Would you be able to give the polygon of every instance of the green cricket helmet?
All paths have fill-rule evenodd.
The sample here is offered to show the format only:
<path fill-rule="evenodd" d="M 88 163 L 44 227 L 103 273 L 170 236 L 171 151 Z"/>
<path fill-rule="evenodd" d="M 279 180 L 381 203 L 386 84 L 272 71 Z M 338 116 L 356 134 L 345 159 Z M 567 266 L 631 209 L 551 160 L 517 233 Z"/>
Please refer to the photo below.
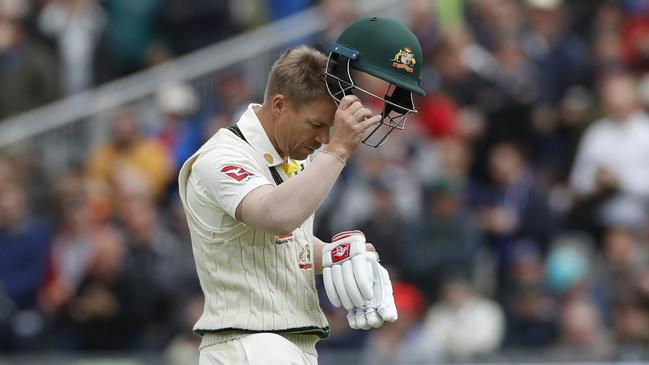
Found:
<path fill-rule="evenodd" d="M 413 100 L 412 92 L 424 96 L 426 92 L 420 87 L 422 55 L 421 47 L 416 37 L 409 29 L 393 19 L 374 17 L 369 17 L 357 21 L 350 25 L 339 37 L 331 47 L 325 74 L 327 89 L 337 105 L 344 96 L 360 92 L 383 102 L 382 120 L 377 126 L 369 129 L 363 139 L 363 143 L 375 147 L 383 145 L 387 140 L 388 135 L 395 129 L 404 129 L 406 117 L 411 113 L 416 112 Z M 384 98 L 360 87 L 352 77 L 352 69 L 369 74 L 388 83 Z"/>

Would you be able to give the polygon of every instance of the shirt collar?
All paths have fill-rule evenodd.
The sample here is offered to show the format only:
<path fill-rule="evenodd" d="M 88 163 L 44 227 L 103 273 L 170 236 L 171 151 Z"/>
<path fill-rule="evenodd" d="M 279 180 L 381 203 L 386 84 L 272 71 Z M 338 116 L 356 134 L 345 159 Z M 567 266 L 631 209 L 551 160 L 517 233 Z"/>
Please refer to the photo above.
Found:
<path fill-rule="evenodd" d="M 263 154 L 265 160 L 269 167 L 276 166 L 284 162 L 280 155 L 271 142 L 253 108 L 259 107 L 262 105 L 251 103 L 241 117 L 237 124 L 246 139 L 254 149 Z"/>

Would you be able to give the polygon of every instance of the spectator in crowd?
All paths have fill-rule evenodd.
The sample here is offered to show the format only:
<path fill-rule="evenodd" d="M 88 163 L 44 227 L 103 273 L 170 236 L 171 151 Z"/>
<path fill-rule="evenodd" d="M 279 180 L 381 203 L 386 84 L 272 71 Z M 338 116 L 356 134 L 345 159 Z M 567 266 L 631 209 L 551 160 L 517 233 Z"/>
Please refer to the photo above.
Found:
<path fill-rule="evenodd" d="M 590 236 L 586 236 L 575 233 L 567 234 L 559 236 L 554 240 L 544 263 L 544 284 L 557 299 L 578 296 L 585 296 L 591 294 L 591 288 L 590 284 L 592 265 L 592 244 Z"/>
<path fill-rule="evenodd" d="M 128 278 L 124 273 L 127 256 L 127 248 L 122 236 L 114 236 L 107 239 L 95 242 L 95 250 L 89 272 L 83 279 L 72 296 L 61 309 L 56 318 L 57 335 L 54 340 L 58 349 L 72 351 L 103 351 L 134 350 L 142 329 L 139 325 L 139 313 L 135 301 L 142 288 Z"/>
<path fill-rule="evenodd" d="M 602 2 L 597 9 L 592 27 L 593 38 L 592 51 L 594 58 L 593 65 L 594 71 L 598 74 L 604 74 L 623 70 L 625 62 L 621 50 L 623 41 L 621 35 L 622 24 L 624 21 L 624 14 L 621 4 L 614 2 Z"/>
<path fill-rule="evenodd" d="M 575 86 L 566 91 L 559 105 L 555 108 L 548 106 L 539 106 L 532 111 L 532 123 L 534 127 L 533 147 L 535 151 L 531 157 L 538 173 L 538 178 L 541 185 L 550 188 L 560 186 L 565 192 L 567 188 L 565 182 L 568 178 L 576 152 L 577 144 L 580 137 L 590 120 L 594 102 L 591 92 L 586 88 L 579 86 Z M 564 203 L 561 210 L 567 210 L 569 205 Z"/>
<path fill-rule="evenodd" d="M 546 347 L 554 343 L 558 337 L 557 320 L 558 305 L 544 286 L 543 255 L 536 244 L 528 240 L 523 240 L 515 243 L 511 263 L 511 279 L 508 284 L 507 291 L 503 303 L 507 318 L 507 332 L 505 346 L 512 348 L 541 348 Z"/>
<path fill-rule="evenodd" d="M 433 294 L 438 292 L 441 276 L 450 270 L 462 272 L 467 275 L 472 275 L 476 254 L 482 243 L 482 236 L 475 218 L 467 209 L 463 194 L 463 184 L 457 180 L 447 179 L 437 181 L 431 184 L 426 191 L 424 212 L 419 220 L 406 225 L 406 228 L 401 235 L 400 250 L 400 265 L 407 279 L 422 289 L 429 300 L 433 300 Z"/>
<path fill-rule="evenodd" d="M 460 37 L 454 37 L 452 33 L 446 33 L 440 39 L 432 54 L 432 66 L 438 73 L 440 89 L 462 107 L 473 107 L 488 112 L 493 109 L 489 93 L 493 84 L 486 75 L 480 72 L 484 68 L 472 69 L 469 58 L 463 55 L 463 51 L 472 46 L 473 42 L 470 36 Z M 477 65 L 489 65 L 490 61 L 487 59 Z M 482 56 L 491 57 L 491 55 L 480 52 Z"/>
<path fill-rule="evenodd" d="M 227 71 L 219 82 L 214 84 L 215 92 L 218 96 L 218 109 L 217 113 L 227 115 L 236 119 L 229 121 L 232 123 L 244 112 L 247 106 L 247 101 L 254 97 L 251 89 L 248 83 L 248 79 L 246 74 L 242 69 L 236 69 Z M 207 102 L 203 99 L 202 103 Z"/>
<path fill-rule="evenodd" d="M 510 36 L 497 40 L 494 50 L 495 62 L 499 65 L 493 73 L 493 78 L 495 85 L 492 97 L 494 105 L 493 111 L 489 117 L 490 122 L 486 138 L 492 141 L 499 139 L 515 140 L 522 144 L 527 144 L 533 140 L 532 112 L 534 103 L 538 100 L 541 91 L 536 81 L 539 76 L 539 69 L 528 57 L 524 52 L 523 46 L 517 38 Z"/>
<path fill-rule="evenodd" d="M 192 286 L 188 284 L 195 281 L 196 277 L 192 254 L 187 243 L 184 247 L 163 223 L 154 203 L 144 192 L 128 195 L 118 214 L 119 222 L 124 231 L 128 246 L 129 252 L 127 271 L 132 269 L 139 279 L 145 280 L 146 286 L 153 286 L 165 296 L 171 297 L 172 292 L 176 300 L 181 300 L 192 294 Z"/>
<path fill-rule="evenodd" d="M 357 167 L 349 172 L 349 176 L 345 176 L 344 183 L 340 184 L 329 201 L 336 201 L 336 204 L 328 205 L 329 209 L 336 207 L 333 211 L 327 210 L 326 214 L 332 215 L 327 219 L 330 223 L 329 232 L 337 232 L 357 227 L 370 218 L 376 201 L 373 197 L 372 187 L 377 185 L 391 188 L 396 213 L 404 219 L 416 217 L 420 210 L 418 202 L 421 195 L 421 189 L 412 170 L 407 168 L 408 161 L 404 159 L 407 155 L 400 152 L 405 146 L 397 142 L 396 138 L 390 141 L 395 142 L 391 149 L 386 149 L 378 153 L 360 150 L 350 163 Z M 320 214 L 326 213 L 321 210 Z"/>
<path fill-rule="evenodd" d="M 378 252 L 381 252 L 381 264 L 397 272 L 401 272 L 401 264 L 404 260 L 401 254 L 403 251 L 402 246 L 404 243 L 404 229 L 405 224 L 399 214 L 395 204 L 395 198 L 390 186 L 381 182 L 376 182 L 371 186 L 372 200 L 372 204 L 373 208 L 368 218 L 358 226 L 372 244 L 376 247 Z M 390 277 L 396 277 L 396 274 Z"/>
<path fill-rule="evenodd" d="M 419 148 L 414 157 L 413 167 L 420 182 L 429 187 L 440 181 L 445 181 L 447 180 L 459 185 L 465 194 L 470 194 L 473 189 L 475 184 L 470 180 L 470 171 L 473 161 L 473 153 L 467 139 L 461 138 L 445 138 L 441 140 L 432 140 L 426 141 Z"/>
<path fill-rule="evenodd" d="M 13 14 L 0 7 L 0 70 L 0 120 L 34 108 L 55 100 L 61 93 L 58 68 L 56 60 L 47 47 L 37 40 L 31 37 L 25 28 L 20 18 L 20 14 Z M 0 5 L 12 9 L 8 5 Z"/>
<path fill-rule="evenodd" d="M 629 14 L 626 18 L 621 26 L 620 37 L 622 41 L 621 53 L 626 65 L 630 70 L 640 73 L 649 71 L 649 5 L 641 1 L 634 2 L 625 2 Z"/>
<path fill-rule="evenodd" d="M 505 328 L 503 311 L 496 303 L 476 293 L 467 281 L 456 275 L 451 277 L 444 282 L 440 301 L 429 309 L 424 321 L 425 331 L 428 343 L 436 344 L 442 361 L 466 361 L 474 359 L 478 356 L 492 353 L 498 349 L 503 339 Z"/>
<path fill-rule="evenodd" d="M 480 193 L 477 198 L 478 221 L 487 236 L 488 242 L 496 255 L 498 264 L 498 283 L 506 283 L 509 276 L 508 270 L 514 243 L 521 239 L 530 239 L 542 248 L 548 241 L 552 237 L 556 218 L 548 203 L 546 194 L 537 186 L 529 165 L 520 148 L 511 143 L 501 143 L 494 146 L 489 153 L 489 159 L 490 176 L 493 183 Z"/>
<path fill-rule="evenodd" d="M 526 18 L 520 2 L 513 0 L 478 0 L 468 4 L 467 10 L 467 22 L 480 44 L 489 49 L 493 49 L 498 39 L 508 36 L 520 34 L 526 22 Z"/>
<path fill-rule="evenodd" d="M 560 333 L 559 342 L 553 352 L 553 357 L 557 359 L 569 359 L 574 360 L 579 358 L 605 360 L 610 358 L 612 349 L 610 341 L 605 329 L 602 318 L 595 304 L 587 298 L 583 297 L 574 297 L 569 299 L 562 306 L 560 317 Z"/>
<path fill-rule="evenodd" d="M 112 242 L 118 240 L 119 232 L 114 226 L 96 218 L 90 211 L 91 207 L 84 188 L 83 174 L 72 170 L 63 175 L 57 182 L 55 192 L 58 205 L 57 214 L 60 220 L 48 257 L 48 263 L 49 271 L 47 280 L 41 291 L 41 308 L 47 312 L 54 313 L 58 312 L 77 290 L 79 286 L 91 268 L 95 254 L 97 242 L 104 241 Z M 69 188 L 75 191 L 65 191 Z"/>
<path fill-rule="evenodd" d="M 316 48 L 328 55 L 330 45 L 337 39 L 337 38 L 357 17 L 356 11 L 353 3 L 345 0 L 322 0 L 320 5 L 322 9 L 324 19 L 327 25 L 323 30 L 316 41 Z"/>
<path fill-rule="evenodd" d="M 172 177 L 173 170 L 172 163 L 162 144 L 153 138 L 143 136 L 140 130 L 138 116 L 134 110 L 127 108 L 122 108 L 113 112 L 112 131 L 111 138 L 107 143 L 95 147 L 90 153 L 87 163 L 87 171 L 90 183 L 100 187 L 111 197 L 115 197 L 124 189 L 130 189 L 125 185 L 131 185 L 135 183 L 144 184 L 143 189 L 156 199 L 161 199 Z M 119 200 L 114 202 L 119 205 Z"/>
<path fill-rule="evenodd" d="M 12 181 L 0 186 L 0 253 L 0 298 L 5 314 L 0 317 L 0 350 L 27 350 L 37 348 L 32 340 L 38 337 L 43 329 L 43 317 L 38 311 L 38 292 L 45 279 L 47 268 L 47 254 L 51 240 L 51 235 L 49 227 L 32 213 L 29 206 L 28 197 L 22 185 L 16 181 Z M 21 322 L 20 318 L 24 319 L 31 318 L 30 322 Z M 5 317 L 8 312 L 11 316 Z"/>
<path fill-rule="evenodd" d="M 600 84 L 600 93 L 606 112 L 606 116 L 592 124 L 585 132 L 579 144 L 577 155 L 570 177 L 571 185 L 575 192 L 581 195 L 595 194 L 603 190 L 617 190 L 646 197 L 649 196 L 649 160 L 643 157 L 649 155 L 649 116 L 641 110 L 633 80 L 630 75 L 616 74 L 604 78 Z"/>
<path fill-rule="evenodd" d="M 600 305 L 604 311 L 604 319 L 611 323 L 612 308 L 619 290 L 633 283 L 645 267 L 649 267 L 649 248 L 646 241 L 647 237 L 643 235 L 647 228 L 647 220 L 646 205 L 629 197 L 618 197 L 605 204 L 600 215 L 603 222 L 603 232 L 600 253 L 596 259 L 593 282 Z"/>
<path fill-rule="evenodd" d="M 582 40 L 569 29 L 562 0 L 526 0 L 526 10 L 530 27 L 529 31 L 524 33 L 522 43 L 528 56 L 539 68 L 540 102 L 554 105 L 560 101 L 566 90 L 575 85 L 585 85 L 588 79 L 590 67 L 587 47 Z"/>
<path fill-rule="evenodd" d="M 40 13 L 38 21 L 40 30 L 56 42 L 61 69 L 60 75 L 63 86 L 64 94 L 73 94 L 94 85 L 94 69 L 96 49 L 106 27 L 107 19 L 104 11 L 96 0 L 55 0 L 47 3 Z"/>
<path fill-rule="evenodd" d="M 28 197 L 24 189 L 16 181 L 2 187 L 0 194 L 0 242 L 4 248 L 0 268 L 3 289 L 15 302 L 20 308 L 34 308 L 36 305 L 38 290 L 45 277 L 46 269 L 46 257 L 51 238 L 48 227 L 29 211 Z"/>
<path fill-rule="evenodd" d="M 103 82 L 138 71 L 155 63 L 157 58 L 163 57 L 168 51 L 162 41 L 162 34 L 160 14 L 163 4 L 163 0 L 143 0 L 138 2 L 136 8 L 132 0 L 106 0 L 102 2 L 108 18 L 105 36 L 102 40 L 102 52 L 98 58 L 99 81 Z"/>
<path fill-rule="evenodd" d="M 647 346 L 649 343 L 649 310 L 646 304 L 646 299 L 641 296 L 636 289 L 627 287 L 618 291 L 613 309 L 613 329 L 616 342 L 619 344 L 617 357 L 623 359 L 642 359 L 647 357 Z"/>
<path fill-rule="evenodd" d="M 424 60 L 428 61 L 430 60 L 435 46 L 440 36 L 440 31 L 438 28 L 435 7 L 434 3 L 426 0 L 411 0 L 406 3 L 407 6 L 410 28 L 416 36 L 422 45 L 422 56 Z"/>
<path fill-rule="evenodd" d="M 555 342 L 558 335 L 557 323 L 560 322 L 556 320 L 558 306 L 555 302 L 542 287 L 522 287 L 511 292 L 511 302 L 512 306 L 510 315 L 508 319 L 508 333 L 506 343 L 507 347 L 513 349 L 529 349 L 533 351 L 540 349 L 546 348 Z"/>
<path fill-rule="evenodd" d="M 157 95 L 157 105 L 162 118 L 162 126 L 157 135 L 158 140 L 162 143 L 167 151 L 168 155 L 172 158 L 174 169 L 179 172 L 181 165 L 202 145 L 204 138 L 203 122 L 193 117 L 198 108 L 198 99 L 196 93 L 189 84 L 168 84 L 161 88 Z"/>
<path fill-rule="evenodd" d="M 451 99 L 441 92 L 431 92 L 419 102 L 418 116 L 418 120 L 422 126 L 423 131 L 427 134 L 429 138 L 437 140 L 449 137 L 455 137 L 459 133 L 460 127 L 460 112 L 458 107 Z"/>

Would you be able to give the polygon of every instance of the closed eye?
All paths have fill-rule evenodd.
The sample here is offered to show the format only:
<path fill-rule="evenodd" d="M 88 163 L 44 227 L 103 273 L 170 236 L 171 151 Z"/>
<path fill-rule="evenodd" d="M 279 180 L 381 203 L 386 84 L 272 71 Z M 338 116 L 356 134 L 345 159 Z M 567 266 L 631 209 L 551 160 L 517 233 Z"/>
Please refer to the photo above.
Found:
<path fill-rule="evenodd" d="M 316 129 L 325 127 L 326 125 L 322 123 L 316 122 L 310 122 L 310 125 L 315 128 L 316 128 Z"/>

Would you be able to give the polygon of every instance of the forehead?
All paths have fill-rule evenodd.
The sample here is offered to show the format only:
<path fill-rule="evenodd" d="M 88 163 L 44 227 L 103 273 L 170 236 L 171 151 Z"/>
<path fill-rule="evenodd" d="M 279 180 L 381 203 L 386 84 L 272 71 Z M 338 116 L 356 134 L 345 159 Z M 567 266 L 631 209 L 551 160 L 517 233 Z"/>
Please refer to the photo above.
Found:
<path fill-rule="evenodd" d="M 307 119 L 314 120 L 330 124 L 333 124 L 333 119 L 336 109 L 336 105 L 331 98 L 327 96 L 327 97 L 318 98 L 303 105 L 296 109 L 296 113 L 302 118 Z"/>
<path fill-rule="evenodd" d="M 381 97 L 388 89 L 391 85 L 390 83 L 382 79 L 361 71 L 352 68 L 351 72 L 352 80 L 354 80 L 355 85 L 363 89 L 373 93 L 379 93 Z"/>

